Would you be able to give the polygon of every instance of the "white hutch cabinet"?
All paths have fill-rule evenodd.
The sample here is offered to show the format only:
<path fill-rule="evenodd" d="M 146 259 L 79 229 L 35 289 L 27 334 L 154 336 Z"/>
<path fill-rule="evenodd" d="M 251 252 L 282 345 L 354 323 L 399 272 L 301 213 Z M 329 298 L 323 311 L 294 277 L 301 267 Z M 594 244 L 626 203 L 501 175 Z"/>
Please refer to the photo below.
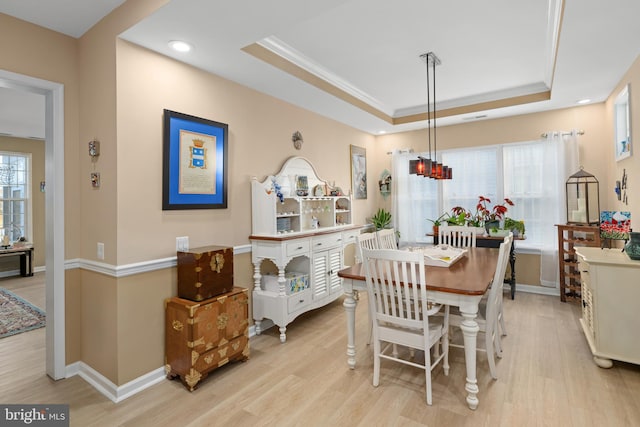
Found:
<path fill-rule="evenodd" d="M 253 314 L 256 333 L 260 335 L 262 319 L 270 319 L 279 327 L 281 343 L 286 341 L 286 326 L 301 314 L 332 302 L 342 295 L 341 279 L 336 275 L 344 266 L 344 247 L 355 243 L 361 227 L 353 225 L 351 211 L 351 196 L 336 195 L 337 189 L 320 179 L 311 163 L 303 157 L 292 157 L 286 161 L 279 173 L 260 182 L 254 177 L 251 182 L 252 202 L 252 261 L 254 268 Z M 262 266 L 264 260 L 270 260 L 277 268 L 277 285 L 268 286 L 263 279 Z M 275 282 L 275 277 L 265 276 Z"/>
<path fill-rule="evenodd" d="M 596 364 L 603 368 L 611 368 L 612 359 L 636 364 L 640 364 L 640 340 L 637 335 L 640 330 L 640 317 L 638 313 L 638 305 L 640 301 L 640 261 L 630 260 L 628 256 L 619 249 L 603 249 L 591 247 L 580 247 L 576 249 L 581 277 L 582 295 L 582 317 L 580 321 Z"/>

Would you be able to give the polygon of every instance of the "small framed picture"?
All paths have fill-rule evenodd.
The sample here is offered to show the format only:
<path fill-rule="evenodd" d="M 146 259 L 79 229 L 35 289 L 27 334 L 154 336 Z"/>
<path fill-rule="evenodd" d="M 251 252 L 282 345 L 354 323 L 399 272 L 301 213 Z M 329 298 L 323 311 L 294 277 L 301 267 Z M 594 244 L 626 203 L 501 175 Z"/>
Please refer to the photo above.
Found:
<path fill-rule="evenodd" d="M 307 196 L 309 193 L 308 183 L 308 179 L 307 176 L 299 175 L 297 176 L 296 177 L 296 194 L 299 196 Z"/>
<path fill-rule="evenodd" d="M 352 188 L 352 193 L 355 199 L 367 199 L 367 181 L 366 158 L 366 149 L 361 147 L 350 145 L 351 174 Z"/>

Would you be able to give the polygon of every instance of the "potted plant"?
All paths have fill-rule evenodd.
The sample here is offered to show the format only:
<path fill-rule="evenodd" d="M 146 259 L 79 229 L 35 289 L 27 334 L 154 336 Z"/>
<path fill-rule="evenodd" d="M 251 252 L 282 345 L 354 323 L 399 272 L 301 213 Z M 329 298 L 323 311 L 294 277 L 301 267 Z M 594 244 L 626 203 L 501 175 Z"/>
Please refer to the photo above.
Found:
<path fill-rule="evenodd" d="M 453 226 L 462 226 L 466 225 L 467 221 L 465 213 L 459 213 L 455 215 L 449 215 L 447 219 L 446 220 L 447 224 Z"/>
<path fill-rule="evenodd" d="M 491 228 L 497 228 L 499 225 L 499 221 L 501 220 L 508 210 L 507 205 L 512 206 L 514 205 L 510 199 L 506 198 L 504 199 L 504 203 L 489 208 L 486 204 L 491 203 L 490 199 L 484 196 L 478 196 L 475 213 L 460 206 L 457 206 L 452 209 L 453 214 L 457 216 L 463 215 L 468 226 L 479 227 L 485 227 L 487 234 Z"/>
<path fill-rule="evenodd" d="M 391 222 L 391 213 L 381 208 L 376 212 L 376 214 L 372 216 L 371 221 L 374 226 L 376 231 L 389 227 L 388 226 Z"/>
<path fill-rule="evenodd" d="M 433 235 L 437 235 L 439 231 L 439 226 L 441 226 L 443 221 L 448 221 L 449 217 L 448 213 L 444 213 L 435 219 L 426 219 L 429 221 L 433 223 Z"/>
<path fill-rule="evenodd" d="M 504 221 L 504 229 L 509 230 L 513 232 L 514 236 L 518 237 L 519 236 L 524 236 L 525 232 L 525 226 L 524 221 L 517 220 L 507 217 L 506 217 Z"/>

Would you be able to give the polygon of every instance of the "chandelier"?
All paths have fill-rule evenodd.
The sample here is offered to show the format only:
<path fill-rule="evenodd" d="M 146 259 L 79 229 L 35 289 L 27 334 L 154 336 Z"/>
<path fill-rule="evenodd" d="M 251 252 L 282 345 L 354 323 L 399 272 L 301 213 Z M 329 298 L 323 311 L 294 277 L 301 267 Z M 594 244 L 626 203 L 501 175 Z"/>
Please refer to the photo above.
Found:
<path fill-rule="evenodd" d="M 419 155 L 417 160 L 410 160 L 409 169 L 411 174 L 415 174 L 434 179 L 452 179 L 452 168 L 449 167 L 437 161 L 436 104 L 436 79 L 435 66 L 441 64 L 440 60 L 432 51 L 419 56 L 426 63 L 427 91 L 427 120 L 428 142 L 428 159 Z M 433 92 L 433 113 L 431 109 L 431 92 Z M 432 79 L 430 73 L 430 66 L 432 69 Z M 433 118 L 433 127 L 430 125 Z M 432 144 L 433 146 L 433 157 L 432 154 Z"/>

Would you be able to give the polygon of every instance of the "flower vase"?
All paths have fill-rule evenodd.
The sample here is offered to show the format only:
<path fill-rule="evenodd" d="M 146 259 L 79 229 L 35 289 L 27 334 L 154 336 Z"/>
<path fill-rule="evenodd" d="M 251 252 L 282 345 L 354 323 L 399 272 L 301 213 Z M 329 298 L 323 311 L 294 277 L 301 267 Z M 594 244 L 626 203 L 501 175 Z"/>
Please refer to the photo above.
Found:
<path fill-rule="evenodd" d="M 631 260 L 640 260 L 640 232 L 630 232 L 630 239 L 628 243 L 624 246 L 624 250 Z"/>
<path fill-rule="evenodd" d="M 492 228 L 499 228 L 500 224 L 500 221 L 498 220 L 491 220 L 493 221 L 489 221 L 485 222 L 485 229 L 488 234 Z"/>

